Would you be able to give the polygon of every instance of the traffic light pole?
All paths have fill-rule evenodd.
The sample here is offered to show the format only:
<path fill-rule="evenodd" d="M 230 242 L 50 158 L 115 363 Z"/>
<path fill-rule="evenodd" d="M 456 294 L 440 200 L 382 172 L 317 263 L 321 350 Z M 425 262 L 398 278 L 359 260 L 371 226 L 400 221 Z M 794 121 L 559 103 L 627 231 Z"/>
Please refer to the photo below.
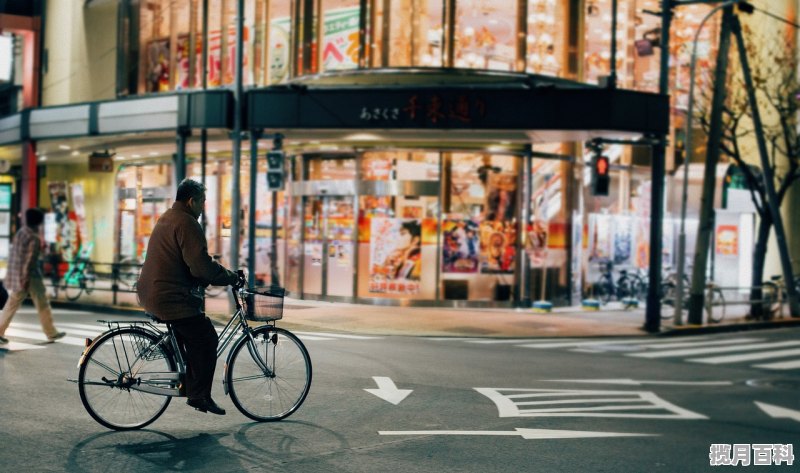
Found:
<path fill-rule="evenodd" d="M 256 215 L 257 193 L 258 144 L 262 131 L 260 130 L 250 130 L 250 173 L 248 213 L 248 287 L 255 287 L 256 249 Z"/>

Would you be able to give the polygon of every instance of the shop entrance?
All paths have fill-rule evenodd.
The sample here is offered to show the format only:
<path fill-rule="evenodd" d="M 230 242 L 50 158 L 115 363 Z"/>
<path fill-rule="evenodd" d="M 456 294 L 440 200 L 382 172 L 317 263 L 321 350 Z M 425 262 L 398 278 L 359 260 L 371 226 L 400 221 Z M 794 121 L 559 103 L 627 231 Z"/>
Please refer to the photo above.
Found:
<path fill-rule="evenodd" d="M 354 208 L 355 196 L 303 196 L 304 243 L 303 274 L 303 293 L 311 295 L 353 297 L 354 257 Z"/>

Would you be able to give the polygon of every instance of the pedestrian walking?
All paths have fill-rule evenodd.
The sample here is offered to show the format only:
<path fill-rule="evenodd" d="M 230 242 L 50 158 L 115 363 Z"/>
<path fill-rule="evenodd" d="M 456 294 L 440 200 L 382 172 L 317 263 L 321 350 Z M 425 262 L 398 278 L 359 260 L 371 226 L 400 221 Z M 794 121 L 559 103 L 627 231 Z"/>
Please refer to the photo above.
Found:
<path fill-rule="evenodd" d="M 15 235 L 9 259 L 5 285 L 10 292 L 9 298 L 0 316 L 0 345 L 9 343 L 5 333 L 13 317 L 24 300 L 30 296 L 38 312 L 42 329 L 50 342 L 64 337 L 65 333 L 57 330 L 53 323 L 51 306 L 46 295 L 39 259 L 43 243 L 39 233 L 39 228 L 44 219 L 44 214 L 40 209 L 32 208 L 25 211 L 25 225 Z"/>

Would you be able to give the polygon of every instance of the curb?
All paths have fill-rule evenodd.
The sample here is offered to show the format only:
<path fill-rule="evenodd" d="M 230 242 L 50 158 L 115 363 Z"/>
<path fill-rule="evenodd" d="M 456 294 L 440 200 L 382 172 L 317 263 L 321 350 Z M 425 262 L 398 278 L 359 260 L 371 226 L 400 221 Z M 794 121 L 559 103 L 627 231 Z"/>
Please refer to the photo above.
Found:
<path fill-rule="evenodd" d="M 736 323 L 720 325 L 689 325 L 673 328 L 659 333 L 656 335 L 668 337 L 699 334 L 718 333 L 755 330 L 771 329 L 800 326 L 800 318 L 792 319 L 768 321 L 758 321 L 743 323 Z"/>

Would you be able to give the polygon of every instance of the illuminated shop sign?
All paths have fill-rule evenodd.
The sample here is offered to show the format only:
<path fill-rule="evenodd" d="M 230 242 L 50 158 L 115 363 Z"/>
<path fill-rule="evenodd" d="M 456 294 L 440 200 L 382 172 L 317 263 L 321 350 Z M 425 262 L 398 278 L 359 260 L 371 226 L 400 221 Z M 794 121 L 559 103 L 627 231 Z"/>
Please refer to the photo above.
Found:
<path fill-rule="evenodd" d="M 13 37 L 11 36 L 0 35 L 0 82 L 9 82 L 12 80 L 13 68 Z"/>

